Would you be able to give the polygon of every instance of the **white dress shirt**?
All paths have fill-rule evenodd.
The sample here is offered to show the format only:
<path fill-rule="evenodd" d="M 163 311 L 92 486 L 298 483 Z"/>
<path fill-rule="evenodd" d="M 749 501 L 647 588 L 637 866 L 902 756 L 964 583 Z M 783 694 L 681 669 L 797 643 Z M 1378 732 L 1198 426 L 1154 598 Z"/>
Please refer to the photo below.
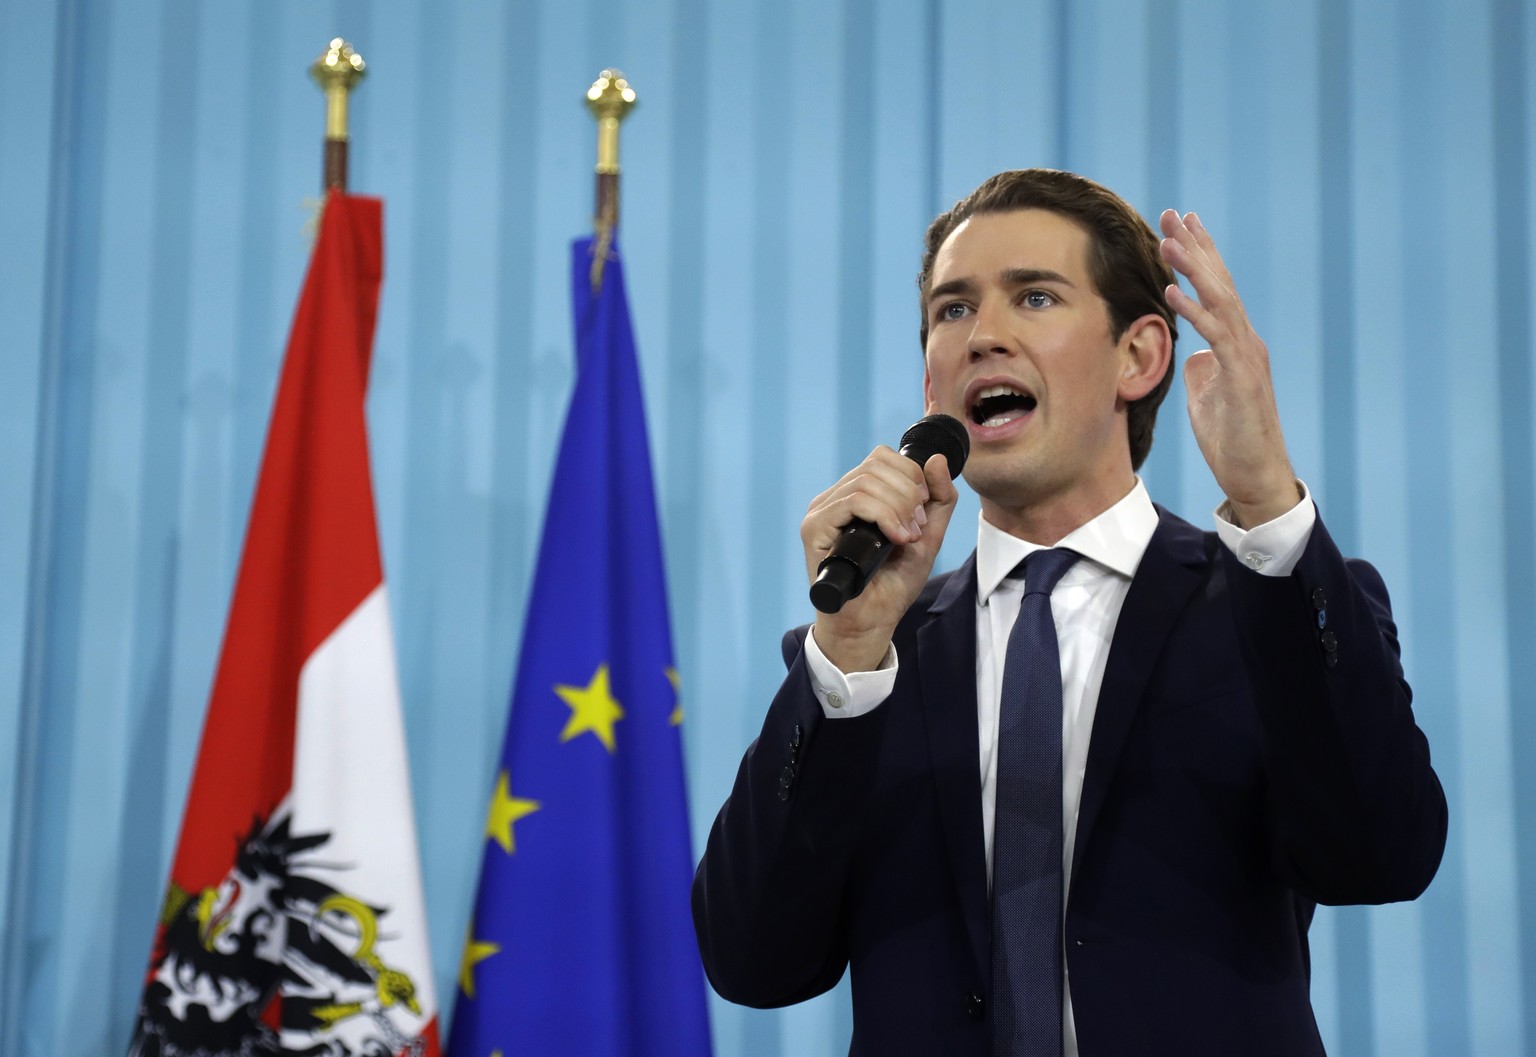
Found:
<path fill-rule="evenodd" d="M 1082 558 L 1067 570 L 1050 597 L 1060 650 L 1063 694 L 1063 877 L 1070 880 L 1079 807 L 1093 722 L 1112 637 L 1132 579 L 1157 526 L 1158 516 L 1139 477 L 1131 491 L 1115 505 L 1052 545 L 1034 544 L 1009 534 L 980 518 L 976 559 L 977 581 L 976 610 L 977 632 L 976 681 L 983 827 L 988 875 L 990 879 L 994 830 L 998 724 L 1006 646 L 1023 597 L 1024 581 L 1008 576 L 1029 553 L 1051 546 L 1069 548 Z M 1289 576 L 1309 539 L 1317 512 L 1303 485 L 1301 502 L 1277 519 L 1246 532 L 1228 519 L 1225 503 L 1216 512 L 1218 537 L 1250 568 L 1263 575 Z M 873 711 L 893 689 L 899 662 L 892 645 L 879 671 L 844 674 L 824 656 L 811 633 L 806 640 L 807 662 L 815 691 L 828 718 L 847 718 Z M 1064 1056 L 1078 1057 L 1069 980 L 1064 985 Z"/>

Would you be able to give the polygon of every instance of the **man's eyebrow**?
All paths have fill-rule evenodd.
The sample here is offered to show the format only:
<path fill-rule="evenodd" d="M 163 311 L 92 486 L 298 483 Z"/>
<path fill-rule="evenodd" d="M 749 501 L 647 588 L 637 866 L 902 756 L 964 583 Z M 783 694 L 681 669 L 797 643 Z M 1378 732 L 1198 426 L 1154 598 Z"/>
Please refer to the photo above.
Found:
<path fill-rule="evenodd" d="M 929 290 L 927 301 L 931 303 L 937 300 L 959 294 L 966 294 L 974 291 L 976 283 L 967 278 L 958 278 L 936 285 Z"/>
<path fill-rule="evenodd" d="M 1025 285 L 1044 282 L 1051 282 L 1060 284 L 1070 287 L 1074 286 L 1071 280 L 1061 273 L 1047 269 L 1018 268 L 1007 270 L 1001 275 L 1005 282 L 1011 285 Z"/>
<path fill-rule="evenodd" d="M 1013 286 L 1028 285 L 1038 283 L 1056 283 L 1071 288 L 1076 285 L 1064 275 L 1051 269 L 1023 268 L 1012 268 L 1001 273 L 1001 277 L 1005 284 Z M 962 277 L 941 283 L 931 288 L 928 297 L 929 304 L 947 297 L 973 293 L 977 285 L 975 281 L 969 278 Z"/>

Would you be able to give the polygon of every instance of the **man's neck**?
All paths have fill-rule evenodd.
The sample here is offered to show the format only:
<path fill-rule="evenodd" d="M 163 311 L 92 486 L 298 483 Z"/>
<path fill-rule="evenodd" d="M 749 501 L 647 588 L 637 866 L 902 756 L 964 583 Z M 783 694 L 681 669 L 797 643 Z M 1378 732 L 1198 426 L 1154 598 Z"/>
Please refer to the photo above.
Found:
<path fill-rule="evenodd" d="M 1052 546 L 1124 499 L 1136 485 L 1136 477 L 1132 472 L 1123 485 L 1087 492 L 1082 491 L 1046 498 L 1017 507 L 1006 506 L 980 496 L 982 515 L 993 526 L 1028 542 L 1043 546 Z"/>

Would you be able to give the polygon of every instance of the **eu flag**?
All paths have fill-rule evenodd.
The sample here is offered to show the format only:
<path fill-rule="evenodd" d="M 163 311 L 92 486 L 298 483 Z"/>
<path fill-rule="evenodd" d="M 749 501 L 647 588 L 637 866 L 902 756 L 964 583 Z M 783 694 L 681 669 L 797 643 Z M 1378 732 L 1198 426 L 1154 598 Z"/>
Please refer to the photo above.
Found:
<path fill-rule="evenodd" d="M 478 895 L 463 953 L 449 1057 L 571 1057 L 708 1057 L 710 1047 L 703 980 L 688 904 L 692 867 L 681 745 L 678 676 L 673 664 L 661 548 L 638 372 L 617 244 L 608 247 L 599 290 L 591 280 L 595 239 L 573 245 L 573 294 L 578 374 L 559 453 L 511 701 L 511 714 L 488 815 Z"/>

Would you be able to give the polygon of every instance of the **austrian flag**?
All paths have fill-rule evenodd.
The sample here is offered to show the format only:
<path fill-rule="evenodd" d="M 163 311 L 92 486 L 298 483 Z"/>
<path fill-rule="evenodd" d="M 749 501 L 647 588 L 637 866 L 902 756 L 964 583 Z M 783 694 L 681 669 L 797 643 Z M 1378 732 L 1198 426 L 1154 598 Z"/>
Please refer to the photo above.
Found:
<path fill-rule="evenodd" d="M 438 1031 L 391 629 L 373 506 L 364 403 L 382 267 L 381 203 L 333 191 L 328 197 L 284 363 L 219 664 L 131 1049 L 131 1057 L 225 1057 L 287 1053 L 437 1057 Z"/>

